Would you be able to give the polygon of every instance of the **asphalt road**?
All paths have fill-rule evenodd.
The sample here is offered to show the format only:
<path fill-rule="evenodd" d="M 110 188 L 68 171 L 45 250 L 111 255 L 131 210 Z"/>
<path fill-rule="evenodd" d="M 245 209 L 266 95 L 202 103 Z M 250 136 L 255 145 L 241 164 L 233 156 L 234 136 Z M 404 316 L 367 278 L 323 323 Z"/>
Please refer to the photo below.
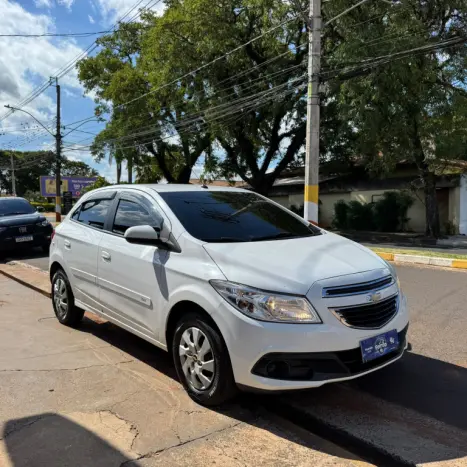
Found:
<path fill-rule="evenodd" d="M 467 272 L 429 267 L 418 267 L 398 266 L 397 270 L 403 291 L 407 295 L 411 317 L 409 339 L 412 349 L 398 364 L 388 367 L 385 371 L 372 374 L 354 383 L 357 387 L 386 400 L 423 413 L 467 432 L 467 314 L 466 310 L 467 298 Z"/>
<path fill-rule="evenodd" d="M 6 261 L 20 261 L 39 268 L 47 272 L 48 268 L 49 256 L 45 253 L 39 248 L 34 248 L 21 251 L 15 251 L 5 254 L 3 259 Z"/>

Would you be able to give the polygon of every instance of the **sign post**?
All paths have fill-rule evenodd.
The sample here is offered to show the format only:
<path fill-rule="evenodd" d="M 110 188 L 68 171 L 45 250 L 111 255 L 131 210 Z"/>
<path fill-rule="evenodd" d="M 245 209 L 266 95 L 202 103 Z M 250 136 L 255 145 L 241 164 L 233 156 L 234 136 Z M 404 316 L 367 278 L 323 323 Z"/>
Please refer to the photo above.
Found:
<path fill-rule="evenodd" d="M 94 183 L 98 179 L 95 177 L 65 177 L 61 177 L 61 188 L 62 193 L 67 192 L 72 192 L 72 198 L 79 198 L 85 189 L 85 188 Z M 41 196 L 46 197 L 56 197 L 56 181 L 54 176 L 40 176 L 40 188 Z"/>
<path fill-rule="evenodd" d="M 73 205 L 72 198 L 73 200 L 72 194 L 74 194 L 70 191 L 64 191 L 63 193 L 64 213 L 62 214 L 66 215 L 69 213 Z"/>

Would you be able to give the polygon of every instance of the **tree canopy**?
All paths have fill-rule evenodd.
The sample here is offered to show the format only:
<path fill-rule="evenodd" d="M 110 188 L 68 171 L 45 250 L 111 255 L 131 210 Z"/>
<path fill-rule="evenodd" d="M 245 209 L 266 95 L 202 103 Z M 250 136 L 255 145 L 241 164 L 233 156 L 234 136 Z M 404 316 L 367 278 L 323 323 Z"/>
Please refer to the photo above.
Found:
<path fill-rule="evenodd" d="M 97 113 L 109 113 L 110 117 L 105 129 L 97 136 L 91 148 L 95 157 L 129 161 L 129 170 L 135 169 L 138 181 L 188 182 L 194 166 L 202 164 L 205 171 L 228 178 L 237 175 L 258 192 L 266 193 L 283 170 L 290 166 L 303 164 L 306 114 L 306 63 L 308 51 L 308 2 L 301 0 L 222 0 L 216 3 L 206 0 L 168 0 L 162 16 L 143 11 L 140 23 L 121 24 L 116 32 L 99 39 L 99 54 L 79 62 L 79 77 L 86 89 L 95 93 Z M 323 4 L 321 114 L 321 159 L 345 171 L 356 161 L 366 161 L 368 170 L 375 174 L 386 174 L 400 159 L 416 162 L 425 196 L 428 234 L 439 236 L 435 172 L 436 160 L 466 158 L 467 135 L 466 26 L 467 0 L 368 2 L 343 15 L 338 15 L 356 3 L 350 0 L 335 0 Z"/>
<path fill-rule="evenodd" d="M 22 196 L 27 192 L 39 192 L 39 180 L 40 176 L 55 175 L 55 154 L 49 151 L 8 151 L 0 150 L 0 167 L 10 167 L 10 156 L 12 152 L 15 160 L 15 165 L 18 169 L 15 172 L 16 184 L 16 191 L 18 196 Z M 99 175 L 97 171 L 82 161 L 78 161 L 70 160 L 64 157 L 62 160 L 61 172 L 62 176 L 74 176 L 91 177 Z M 0 190 L 11 193 L 11 170 L 0 170 Z"/>

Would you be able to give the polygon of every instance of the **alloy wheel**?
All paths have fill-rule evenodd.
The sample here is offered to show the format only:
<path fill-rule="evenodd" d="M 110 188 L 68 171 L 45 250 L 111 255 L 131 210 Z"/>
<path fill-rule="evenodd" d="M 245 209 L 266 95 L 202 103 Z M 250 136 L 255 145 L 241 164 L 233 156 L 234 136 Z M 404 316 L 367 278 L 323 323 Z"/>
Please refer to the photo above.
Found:
<path fill-rule="evenodd" d="M 61 319 L 65 318 L 68 311 L 68 299 L 66 285 L 64 280 L 60 277 L 54 282 L 54 297 L 53 297 L 57 314 L 58 314 Z"/>
<path fill-rule="evenodd" d="M 179 356 L 183 372 L 188 383 L 197 390 L 207 390 L 211 385 L 215 376 L 215 364 L 213 352 L 209 341 L 205 333 L 198 328 L 194 327 L 190 327 L 184 331 L 181 337 L 179 348 Z"/>

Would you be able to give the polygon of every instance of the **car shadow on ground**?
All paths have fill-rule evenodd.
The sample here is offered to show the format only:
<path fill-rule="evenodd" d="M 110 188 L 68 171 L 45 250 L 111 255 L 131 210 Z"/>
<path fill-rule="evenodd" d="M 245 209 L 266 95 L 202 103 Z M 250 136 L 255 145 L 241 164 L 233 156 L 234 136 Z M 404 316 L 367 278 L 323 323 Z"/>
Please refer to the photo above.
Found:
<path fill-rule="evenodd" d="M 43 413 L 33 416 L 10 420 L 4 426 L 2 436 L 8 460 L 5 464 L 2 463 L 2 454 L 0 449 L 0 463 L 5 466 L 10 465 L 14 467 L 38 466 L 57 467 L 68 466 L 72 467 L 91 466 L 100 467 L 117 466 L 132 459 L 105 440 L 80 424 L 70 419 L 55 413 Z M 132 465 L 128 461 L 126 465 Z"/>
<path fill-rule="evenodd" d="M 446 424 L 467 432 L 467 369 L 461 366 L 409 352 L 400 361 L 366 377 L 352 381 L 352 386 L 388 401 L 429 416 Z"/>
<path fill-rule="evenodd" d="M 384 400 L 429 416 L 462 430 L 467 430 L 467 406 L 464 401 L 467 390 L 467 370 L 462 367 L 413 353 L 407 352 L 403 359 L 379 371 L 350 382 L 346 384 Z M 80 331 L 90 333 L 178 382 L 172 360 L 169 354 L 138 337 L 111 323 L 87 314 Z M 275 402 L 295 395 L 260 395 L 241 393 L 234 404 L 212 409 L 238 420 L 254 425 L 264 411 L 264 407 L 274 407 Z M 335 384 L 308 391 L 299 391 L 300 397 L 317 404 L 324 403 L 340 390 L 341 385 Z M 351 441 L 342 438 L 345 448 L 369 462 L 374 462 L 378 465 L 386 465 L 384 455 L 382 459 L 377 452 L 366 451 L 360 446 L 353 446 Z M 425 463 L 449 460 L 445 454 L 433 452 L 430 446 L 416 454 L 418 463 Z M 312 442 L 288 436 L 286 431 L 278 430 L 274 434 L 285 437 L 294 442 L 316 449 Z M 392 434 L 388 432 L 388 443 L 392 443 Z M 467 444 L 461 448 L 467 450 Z M 322 427 L 318 427 L 317 432 L 321 431 Z M 331 449 L 329 453 L 336 456 Z M 336 442 L 341 440 L 337 435 Z"/>

